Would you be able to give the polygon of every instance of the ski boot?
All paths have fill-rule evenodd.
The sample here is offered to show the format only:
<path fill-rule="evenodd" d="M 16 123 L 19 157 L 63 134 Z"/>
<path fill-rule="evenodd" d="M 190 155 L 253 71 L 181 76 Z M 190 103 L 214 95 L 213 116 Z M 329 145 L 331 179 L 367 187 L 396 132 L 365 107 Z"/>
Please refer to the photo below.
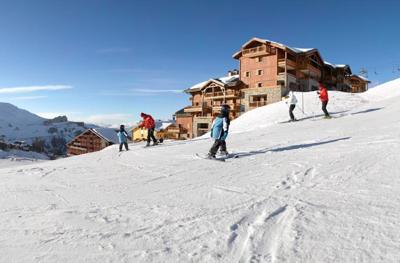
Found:
<path fill-rule="evenodd" d="M 209 153 L 208 153 L 206 157 L 206 158 L 211 159 L 216 159 L 216 158 L 215 154 Z"/>
<path fill-rule="evenodd" d="M 224 157 L 228 157 L 229 155 L 230 154 L 226 151 L 220 151 L 220 155 Z"/>

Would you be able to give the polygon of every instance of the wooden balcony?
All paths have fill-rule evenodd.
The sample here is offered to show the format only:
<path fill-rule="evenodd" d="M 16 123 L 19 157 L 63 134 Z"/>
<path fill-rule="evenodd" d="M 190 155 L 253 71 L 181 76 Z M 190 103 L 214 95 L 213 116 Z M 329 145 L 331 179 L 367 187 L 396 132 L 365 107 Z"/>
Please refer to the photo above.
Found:
<path fill-rule="evenodd" d="M 215 92 L 205 93 L 205 97 L 215 99 L 231 98 L 235 98 L 240 97 L 240 91 L 236 91 L 231 90 L 227 91 L 225 93 L 221 91 L 219 92 Z"/>
<path fill-rule="evenodd" d="M 211 107 L 205 104 L 202 107 L 201 105 L 195 106 L 191 106 L 184 109 L 184 112 L 187 113 L 194 113 L 203 112 L 207 112 L 211 111 Z"/>
<path fill-rule="evenodd" d="M 300 65 L 299 63 L 299 68 L 301 72 L 302 72 L 306 75 L 318 75 L 320 76 L 322 71 L 319 69 L 308 63 L 301 63 Z"/>
<path fill-rule="evenodd" d="M 278 73 L 278 75 L 277 80 L 280 81 L 286 81 L 286 77 L 284 72 L 280 73 Z M 287 73 L 288 77 L 288 79 L 291 78 L 295 78 L 296 80 L 296 76 L 292 75 L 294 74 Z"/>
<path fill-rule="evenodd" d="M 229 106 L 231 111 L 236 111 L 234 112 L 240 111 L 241 106 L 239 105 L 241 104 L 225 104 L 223 105 L 228 105 Z M 214 105 L 212 108 L 213 111 L 220 111 L 222 106 L 222 105 Z"/>
<path fill-rule="evenodd" d="M 249 105 L 250 108 L 255 108 L 267 105 L 267 101 L 258 101 L 256 102 L 250 102 Z"/>
<path fill-rule="evenodd" d="M 271 47 L 264 45 L 256 47 L 245 49 L 242 50 L 242 55 L 246 57 L 254 57 L 262 55 L 266 55 L 271 54 Z"/>
<path fill-rule="evenodd" d="M 288 59 L 285 61 L 285 59 L 279 59 L 278 62 L 278 67 L 283 68 L 285 68 L 285 64 L 286 65 L 287 69 L 292 70 L 296 69 L 297 65 L 297 63 L 295 61 Z"/>

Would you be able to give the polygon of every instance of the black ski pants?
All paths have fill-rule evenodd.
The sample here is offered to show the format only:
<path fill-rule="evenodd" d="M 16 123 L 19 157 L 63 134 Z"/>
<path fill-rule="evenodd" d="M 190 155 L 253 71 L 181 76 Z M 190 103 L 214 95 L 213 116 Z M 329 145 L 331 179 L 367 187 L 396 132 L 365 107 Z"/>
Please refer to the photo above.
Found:
<path fill-rule="evenodd" d="M 147 141 L 148 145 L 152 139 L 154 143 L 157 143 L 157 140 L 154 135 L 154 128 L 149 128 L 148 130 Z"/>
<path fill-rule="evenodd" d="M 290 118 L 293 122 L 295 119 L 293 112 L 296 106 L 295 104 L 291 104 L 289 108 L 289 112 Z"/>
<path fill-rule="evenodd" d="M 225 140 L 216 139 L 209 152 L 210 152 L 211 155 L 215 156 L 218 151 L 218 149 L 221 149 L 221 151 L 227 151 L 226 142 Z"/>
<path fill-rule="evenodd" d="M 328 110 L 327 112 L 327 107 L 328 101 L 323 101 L 322 104 L 322 111 L 324 112 L 325 116 L 325 117 L 329 117 L 330 116 Z"/>
<path fill-rule="evenodd" d="M 128 152 L 129 148 L 128 150 L 128 143 L 126 142 L 122 142 L 124 143 L 120 143 L 119 147 L 119 151 L 122 151 L 123 146 L 125 146 L 125 148 Z"/>

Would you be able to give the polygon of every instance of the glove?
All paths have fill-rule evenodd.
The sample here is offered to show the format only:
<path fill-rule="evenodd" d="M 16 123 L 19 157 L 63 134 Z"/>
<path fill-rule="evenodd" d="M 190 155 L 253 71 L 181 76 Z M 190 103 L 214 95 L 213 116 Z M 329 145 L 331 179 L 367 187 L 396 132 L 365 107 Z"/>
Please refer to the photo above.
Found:
<path fill-rule="evenodd" d="M 225 141 L 228 135 L 228 131 L 224 131 L 224 132 L 221 137 L 220 139 L 224 141 L 224 139 Z"/>

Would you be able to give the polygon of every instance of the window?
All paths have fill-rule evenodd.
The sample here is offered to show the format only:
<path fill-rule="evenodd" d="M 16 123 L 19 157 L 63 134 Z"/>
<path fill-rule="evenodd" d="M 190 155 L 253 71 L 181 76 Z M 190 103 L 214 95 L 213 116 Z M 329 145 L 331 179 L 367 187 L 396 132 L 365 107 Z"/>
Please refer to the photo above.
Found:
<path fill-rule="evenodd" d="M 207 123 L 199 123 L 198 125 L 198 129 L 208 129 L 208 127 L 209 127 Z"/>
<path fill-rule="evenodd" d="M 250 72 L 245 72 L 245 77 L 250 77 Z"/>
<path fill-rule="evenodd" d="M 256 60 L 258 62 L 262 62 L 263 58 L 264 57 L 257 57 Z"/>
<path fill-rule="evenodd" d="M 257 83 L 257 87 L 260 87 L 258 88 L 262 87 L 262 83 L 260 82 L 261 83 Z"/>
<path fill-rule="evenodd" d="M 261 69 L 257 70 L 257 75 L 262 75 L 263 74 L 263 70 L 259 70 Z"/>

